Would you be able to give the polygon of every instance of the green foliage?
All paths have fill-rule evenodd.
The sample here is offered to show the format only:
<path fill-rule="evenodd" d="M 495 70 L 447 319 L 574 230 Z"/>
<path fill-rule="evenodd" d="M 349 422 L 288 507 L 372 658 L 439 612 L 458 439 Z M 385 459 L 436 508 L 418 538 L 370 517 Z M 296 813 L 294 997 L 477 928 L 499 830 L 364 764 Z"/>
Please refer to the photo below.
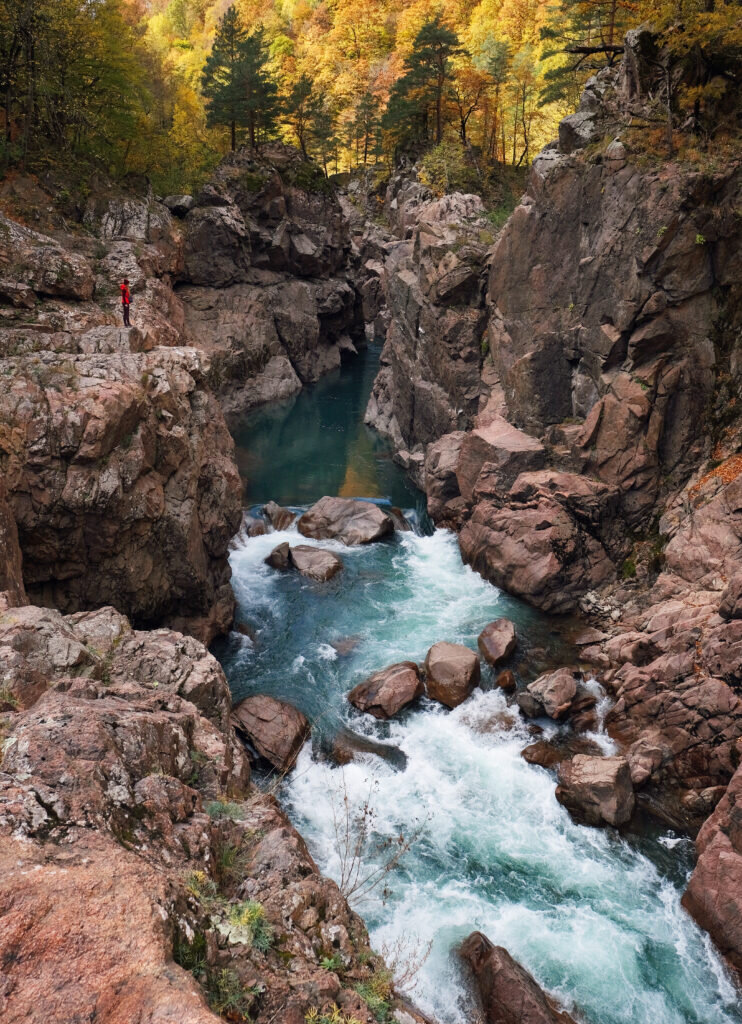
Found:
<path fill-rule="evenodd" d="M 333 954 L 331 957 L 325 956 L 321 958 L 320 963 L 321 967 L 329 971 L 336 972 L 342 969 L 344 965 L 341 957 L 337 954 Z"/>
<path fill-rule="evenodd" d="M 356 991 L 364 1000 L 378 1024 L 387 1024 L 392 1018 L 392 984 L 391 977 L 387 971 L 380 969 L 370 980 L 360 983 L 355 986 Z"/>
<path fill-rule="evenodd" d="M 227 9 L 219 25 L 211 52 L 207 58 L 201 80 L 203 93 L 207 102 L 207 125 L 227 125 L 230 130 L 231 149 L 236 149 L 237 128 L 247 128 L 250 145 L 256 148 L 261 138 L 273 131 L 279 107 L 277 85 L 267 68 L 269 55 L 263 31 L 259 29 L 249 34 L 243 25 L 236 8 L 233 4 Z"/>
<path fill-rule="evenodd" d="M 207 813 L 212 819 L 217 821 L 222 819 L 241 820 L 244 816 L 244 812 L 241 805 L 222 798 L 210 802 L 204 806 Z"/>
<path fill-rule="evenodd" d="M 463 52 L 457 34 L 443 24 L 440 13 L 431 20 L 426 21 L 414 39 L 412 50 L 405 60 L 404 73 L 393 86 L 382 125 L 398 144 L 431 140 L 438 144 L 442 143 L 444 126 L 443 107 L 444 92 L 453 74 L 452 60 Z"/>
<path fill-rule="evenodd" d="M 706 239 L 703 234 L 697 233 L 695 237 L 695 245 L 702 245 L 706 244 Z"/>
<path fill-rule="evenodd" d="M 321 1010 L 313 1007 L 309 1010 L 305 1016 L 305 1024 L 362 1024 L 358 1019 L 350 1015 L 346 1015 L 335 1005 L 330 1008 L 325 1007 Z"/>
<path fill-rule="evenodd" d="M 620 573 L 622 580 L 627 580 L 635 578 L 637 574 L 637 567 L 636 560 L 632 557 L 628 557 L 623 563 L 621 567 Z"/>
<path fill-rule="evenodd" d="M 420 164 L 419 180 L 430 187 L 437 195 L 458 191 L 470 192 L 478 190 L 478 181 L 475 169 L 467 158 L 466 150 L 459 139 L 447 139 L 426 152 Z"/>
<path fill-rule="evenodd" d="M 195 975 L 199 974 L 206 969 L 206 939 L 203 932 L 196 932 L 190 941 L 179 934 L 176 935 L 174 945 L 173 958 L 177 964 Z"/>
<path fill-rule="evenodd" d="M 16 710 L 19 706 L 19 702 L 16 696 L 7 686 L 0 687 L 0 704 L 5 704 L 10 705 L 11 709 Z"/>
<path fill-rule="evenodd" d="M 225 968 L 209 974 L 208 985 L 208 999 L 210 1007 L 217 1013 L 230 1019 L 249 1021 L 249 1016 L 256 991 L 252 988 L 247 988 L 242 985 L 236 972 L 230 969 Z"/>
<path fill-rule="evenodd" d="M 230 907 L 228 915 L 228 921 L 233 928 L 238 929 L 247 945 L 261 952 L 267 952 L 273 941 L 273 929 L 268 922 L 262 904 L 256 901 L 249 900 Z"/>

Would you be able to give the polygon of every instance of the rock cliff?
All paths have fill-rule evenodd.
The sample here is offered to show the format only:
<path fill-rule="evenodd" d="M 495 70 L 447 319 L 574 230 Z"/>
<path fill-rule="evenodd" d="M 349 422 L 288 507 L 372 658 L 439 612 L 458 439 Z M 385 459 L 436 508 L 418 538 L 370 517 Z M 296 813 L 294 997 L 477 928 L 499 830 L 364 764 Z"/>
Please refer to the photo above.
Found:
<path fill-rule="evenodd" d="M 334 366 L 364 338 L 362 299 L 356 287 L 348 217 L 320 172 L 289 148 L 275 145 L 258 156 L 244 150 L 227 158 L 198 196 L 159 200 L 120 192 L 103 182 L 78 204 L 53 195 L 53 183 L 17 177 L 4 184 L 0 198 L 13 217 L 0 213 L 0 374 L 8 386 L 0 390 L 0 459 L 2 528 L 11 544 L 14 517 L 23 554 L 24 582 L 31 599 L 70 612 L 112 603 L 139 626 L 172 625 L 208 642 L 231 627 L 234 607 L 226 549 L 240 522 L 240 486 L 225 418 L 235 419 L 258 403 L 289 396 Z M 118 284 L 126 276 L 131 284 L 133 328 L 120 327 Z M 4 588 L 23 599 L 17 559 L 8 567 Z"/>
<path fill-rule="evenodd" d="M 693 165 L 651 154 L 641 139 L 635 116 L 650 102 L 656 66 L 643 59 L 654 43 L 646 29 L 628 35 L 623 62 L 589 81 L 578 112 L 562 122 L 558 139 L 535 158 L 525 195 L 493 244 L 482 246 L 484 225 L 461 215 L 474 204 L 464 195 L 437 201 L 416 182 L 392 181 L 387 203 L 390 224 L 401 238 L 390 247 L 381 277 L 391 320 L 381 369 L 368 410 L 369 420 L 393 438 L 401 461 L 425 490 L 434 521 L 458 530 L 462 555 L 476 570 L 499 586 L 550 612 L 582 611 L 600 628 L 581 655 L 615 699 L 605 724 L 627 759 L 638 804 L 676 826 L 697 830 L 719 805 L 698 839 L 701 858 L 686 904 L 738 966 L 740 847 L 736 835 L 734 776 L 742 733 L 742 663 L 739 568 L 742 546 L 740 379 L 742 172 L 738 161 Z M 456 238 L 440 225 L 436 203 L 456 210 Z M 441 288 L 451 272 L 462 280 L 461 305 Z M 728 901 L 716 897 L 729 883 L 737 894 Z"/>
<path fill-rule="evenodd" d="M 0 614 L 3 754 L 0 766 L 0 914 L 4 921 L 0 942 L 4 966 L 0 991 L 0 1014 L 5 1022 L 71 1020 L 209 1022 L 221 1019 L 302 1023 L 309 1011 L 338 1005 L 363 1024 L 375 1020 L 357 990 L 365 984 L 390 992 L 386 967 L 369 949 L 367 932 L 334 883 L 320 876 L 304 844 L 272 798 L 251 788 L 249 764 L 230 723 L 231 696 L 221 667 L 199 642 L 166 629 L 141 633 L 111 607 L 69 616 L 27 605 Z"/>

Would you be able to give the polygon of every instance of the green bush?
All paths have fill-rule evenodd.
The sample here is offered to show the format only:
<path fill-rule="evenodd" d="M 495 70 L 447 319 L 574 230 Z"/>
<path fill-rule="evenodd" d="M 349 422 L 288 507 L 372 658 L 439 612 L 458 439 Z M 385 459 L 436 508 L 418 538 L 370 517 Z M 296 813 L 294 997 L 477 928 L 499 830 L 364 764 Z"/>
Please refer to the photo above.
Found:
<path fill-rule="evenodd" d="M 637 567 L 635 559 L 632 557 L 628 557 L 623 563 L 621 567 L 621 579 L 626 580 L 636 577 L 637 571 Z"/>
<path fill-rule="evenodd" d="M 475 170 L 467 158 L 466 151 L 459 140 L 445 140 L 426 153 L 421 162 L 418 177 L 420 182 L 428 186 L 438 195 L 459 191 L 464 192 L 479 191 L 479 182 Z"/>
<path fill-rule="evenodd" d="M 248 900 L 230 907 L 228 918 L 230 924 L 250 947 L 262 952 L 267 952 L 273 941 L 273 929 L 267 920 L 263 906 L 257 901 Z"/>

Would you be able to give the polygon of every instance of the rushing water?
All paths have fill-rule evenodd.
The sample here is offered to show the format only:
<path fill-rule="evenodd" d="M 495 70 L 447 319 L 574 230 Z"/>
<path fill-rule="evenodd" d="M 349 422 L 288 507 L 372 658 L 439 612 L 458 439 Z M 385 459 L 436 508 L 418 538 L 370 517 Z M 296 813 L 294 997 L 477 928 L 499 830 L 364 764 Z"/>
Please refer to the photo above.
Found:
<path fill-rule="evenodd" d="M 681 909 L 680 898 L 690 865 L 691 843 L 666 831 L 646 831 L 628 841 L 614 832 L 576 826 L 554 798 L 554 774 L 525 763 L 519 752 L 533 737 L 486 672 L 481 689 L 453 713 L 426 701 L 393 723 L 379 723 L 354 711 L 344 695 L 373 670 L 402 659 L 422 660 L 431 643 L 444 639 L 474 646 L 481 627 L 503 613 L 516 621 L 519 637 L 518 674 L 525 679 L 554 659 L 570 657 L 563 628 L 495 589 L 462 564 L 454 537 L 441 531 L 398 533 L 391 540 L 359 549 L 322 541 L 343 556 L 345 572 L 324 586 L 268 569 L 262 561 L 276 543 L 299 538 L 294 530 L 238 542 L 231 556 L 241 619 L 255 630 L 255 640 L 235 633 L 220 652 L 236 698 L 259 691 L 286 698 L 310 715 L 317 736 L 332 734 L 341 724 L 398 747 L 405 756 L 394 765 L 373 755 L 336 768 L 308 744 L 282 790 L 284 802 L 324 872 L 339 878 L 342 864 L 332 815 L 346 796 L 354 809 L 372 803 L 376 841 L 367 851 L 369 869 L 389 857 L 385 839 L 414 835 L 413 848 L 360 907 L 376 947 L 391 947 L 399 939 L 433 945 L 419 973 L 414 1000 L 445 1024 L 469 1024 L 473 1013 L 452 948 L 476 927 L 504 946 L 552 993 L 592 1024 L 738 1024 L 742 1019 L 735 991 L 709 941 Z M 375 367 L 373 352 L 288 405 L 263 412 L 237 437 L 247 478 L 246 504 L 275 499 L 299 508 L 326 493 L 373 497 L 419 509 L 419 501 L 389 459 L 387 450 L 362 424 L 362 412 Z"/>

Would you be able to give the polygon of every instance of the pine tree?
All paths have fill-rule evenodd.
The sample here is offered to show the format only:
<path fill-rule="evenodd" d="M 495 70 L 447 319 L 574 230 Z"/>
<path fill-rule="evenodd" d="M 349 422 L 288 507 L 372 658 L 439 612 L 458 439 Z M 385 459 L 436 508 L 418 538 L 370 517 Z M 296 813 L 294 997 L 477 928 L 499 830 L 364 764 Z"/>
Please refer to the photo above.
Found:
<path fill-rule="evenodd" d="M 263 30 L 258 29 L 247 37 L 241 45 L 242 59 L 239 70 L 239 81 L 242 92 L 242 101 L 244 113 L 244 123 L 247 128 L 251 146 L 255 149 L 263 137 L 270 134 L 274 127 L 280 110 L 277 84 L 267 68 L 269 56 Z"/>
<path fill-rule="evenodd" d="M 312 123 L 317 103 L 316 99 L 313 94 L 313 82 L 305 73 L 295 83 L 291 89 L 286 104 L 286 118 L 294 133 L 304 158 L 309 159 L 307 146 L 310 138 Z"/>
<path fill-rule="evenodd" d="M 446 86 L 453 74 L 452 58 L 465 53 L 460 46 L 458 36 L 443 24 L 440 15 L 425 23 L 415 38 L 412 50 L 404 62 L 405 74 L 394 84 L 384 121 L 385 128 L 399 137 L 419 141 L 428 139 L 431 116 L 434 129 L 434 142 L 441 143 L 443 133 L 443 104 Z"/>
<path fill-rule="evenodd" d="M 207 103 L 207 124 L 211 127 L 218 125 L 226 125 L 230 127 L 231 149 L 236 150 L 236 131 L 238 125 L 242 126 L 247 121 L 247 101 L 244 90 L 244 48 L 248 35 L 233 4 L 227 10 L 218 25 L 212 49 L 206 60 L 202 77 L 202 90 Z"/>
<path fill-rule="evenodd" d="M 369 91 L 363 94 L 358 104 L 355 113 L 354 126 L 356 139 L 360 141 L 362 152 L 362 161 L 365 166 L 368 162 L 369 155 L 377 156 L 376 144 L 378 136 L 379 123 L 379 99 Z"/>

